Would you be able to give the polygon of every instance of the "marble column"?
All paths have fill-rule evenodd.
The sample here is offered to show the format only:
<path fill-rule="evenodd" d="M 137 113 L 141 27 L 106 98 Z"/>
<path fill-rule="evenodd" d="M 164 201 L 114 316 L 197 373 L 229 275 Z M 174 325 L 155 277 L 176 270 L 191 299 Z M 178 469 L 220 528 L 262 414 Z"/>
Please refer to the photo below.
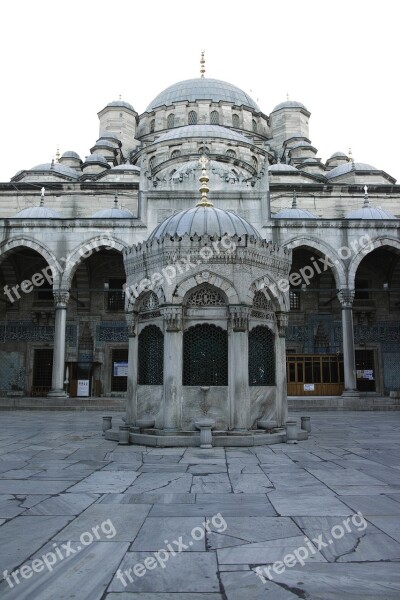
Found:
<path fill-rule="evenodd" d="M 229 389 L 231 412 L 231 425 L 237 431 L 242 431 L 247 430 L 250 426 L 250 400 L 248 374 L 248 325 L 249 309 L 245 306 L 229 306 L 230 315 L 231 329 L 229 337 Z"/>
<path fill-rule="evenodd" d="M 137 325 L 137 313 L 131 312 L 126 312 L 126 319 L 128 327 L 128 333 L 129 337 L 128 346 L 128 365 L 127 388 L 126 422 L 127 425 L 135 425 L 137 417 L 137 390 L 138 368 L 138 339 L 136 327 Z"/>
<path fill-rule="evenodd" d="M 163 396 L 164 430 L 170 432 L 179 431 L 182 425 L 181 420 L 182 386 L 183 350 L 182 311 L 181 306 L 168 306 L 161 309 L 164 320 L 164 391 Z"/>
<path fill-rule="evenodd" d="M 288 415 L 287 388 L 286 355 L 286 330 L 288 323 L 288 314 L 285 312 L 276 312 L 277 322 L 277 336 L 275 336 L 275 360 L 276 392 L 276 415 L 275 417 L 278 423 L 278 426 L 284 426 Z"/>
<path fill-rule="evenodd" d="M 359 397 L 359 392 L 357 391 L 355 358 L 354 341 L 353 318 L 352 308 L 354 297 L 354 290 L 343 289 L 338 292 L 338 297 L 341 304 L 342 312 L 342 326 L 343 348 L 344 378 L 344 390 L 342 396 L 347 397 Z"/>
<path fill-rule="evenodd" d="M 69 298 L 69 294 L 68 290 L 58 289 L 53 291 L 55 306 L 55 324 L 54 343 L 53 356 L 52 379 L 52 387 L 47 397 L 55 397 L 66 398 L 67 394 L 64 389 L 65 359 L 66 331 L 66 326 L 67 306 Z"/>

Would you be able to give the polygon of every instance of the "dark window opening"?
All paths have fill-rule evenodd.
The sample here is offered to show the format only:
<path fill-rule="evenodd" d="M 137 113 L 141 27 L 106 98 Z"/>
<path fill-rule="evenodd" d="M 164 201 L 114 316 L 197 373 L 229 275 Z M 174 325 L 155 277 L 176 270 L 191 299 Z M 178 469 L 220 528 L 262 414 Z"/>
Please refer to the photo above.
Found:
<path fill-rule="evenodd" d="M 127 280 L 123 279 L 119 279 L 114 278 L 108 280 L 107 306 L 107 310 L 111 312 L 116 312 L 124 310 L 125 304 L 125 296 L 123 288 Z"/>
<path fill-rule="evenodd" d="M 111 391 L 120 392 L 127 392 L 127 377 L 128 349 L 113 349 L 112 352 L 112 366 L 111 387 Z"/>
<path fill-rule="evenodd" d="M 201 324 L 189 328 L 183 335 L 183 385 L 198 386 L 224 386 L 228 385 L 228 340 L 227 331 L 221 328 L 211 324 Z"/>
<path fill-rule="evenodd" d="M 249 375 L 249 386 L 264 386 L 275 385 L 275 359 L 274 336 L 273 332 L 269 328 L 262 326 L 258 326 L 250 331 L 248 339 L 249 341 L 248 367 Z"/>
<path fill-rule="evenodd" d="M 164 350 L 164 336 L 160 329 L 154 325 L 148 325 L 140 332 L 138 340 L 138 383 L 144 385 L 163 385 Z"/>

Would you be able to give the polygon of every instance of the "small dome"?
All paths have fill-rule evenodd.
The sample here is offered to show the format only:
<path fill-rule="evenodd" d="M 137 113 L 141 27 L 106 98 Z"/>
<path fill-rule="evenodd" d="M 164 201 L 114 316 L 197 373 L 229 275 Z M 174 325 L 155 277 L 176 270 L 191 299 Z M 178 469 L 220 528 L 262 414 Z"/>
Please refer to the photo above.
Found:
<path fill-rule="evenodd" d="M 373 220 L 398 219 L 393 214 L 386 210 L 379 207 L 370 206 L 368 205 L 355 210 L 345 215 L 345 219 L 375 219 Z"/>
<path fill-rule="evenodd" d="M 334 153 L 333 153 L 330 158 L 332 159 L 337 158 L 345 158 L 347 159 L 348 157 L 344 152 L 338 151 Z"/>
<path fill-rule="evenodd" d="M 132 171 L 140 173 L 140 169 L 138 166 L 130 164 L 131 163 L 124 163 L 119 165 L 118 165 L 110 169 L 110 173 L 113 171 Z"/>
<path fill-rule="evenodd" d="M 269 165 L 268 171 L 273 172 L 290 172 L 290 171 L 294 172 L 299 173 L 298 169 L 294 166 L 279 162 L 270 166 Z"/>
<path fill-rule="evenodd" d="M 121 100 L 116 100 L 118 101 L 113 101 L 107 104 L 106 107 L 117 107 L 126 108 L 133 111 L 135 110 L 133 106 L 129 103 Z"/>
<path fill-rule="evenodd" d="M 158 240 L 165 236 L 172 237 L 176 235 L 180 237 L 186 234 L 192 236 L 196 234 L 200 236 L 207 234 L 221 237 L 225 235 L 233 236 L 237 235 L 240 237 L 244 235 L 252 236 L 257 239 L 262 239 L 260 235 L 255 228 L 244 219 L 234 212 L 210 206 L 197 206 L 184 210 L 176 214 L 169 217 L 155 228 L 153 232 L 149 235 L 148 241 Z"/>
<path fill-rule="evenodd" d="M 97 153 L 93 153 L 85 158 L 85 162 L 84 164 L 96 163 L 101 164 L 106 166 L 110 166 L 109 165 L 107 161 L 103 155 Z"/>
<path fill-rule="evenodd" d="M 111 208 L 103 209 L 93 214 L 92 218 L 112 219 L 121 218 L 125 219 L 128 218 L 134 218 L 133 214 L 130 210 L 116 207 Z"/>
<path fill-rule="evenodd" d="M 67 158 L 81 160 L 79 154 L 73 151 L 67 151 L 62 154 L 61 158 Z"/>
<path fill-rule="evenodd" d="M 161 92 L 146 108 L 146 112 L 150 112 L 162 106 L 169 106 L 177 102 L 194 102 L 200 100 L 209 100 L 213 102 L 225 101 L 238 106 L 246 106 L 255 111 L 260 112 L 258 105 L 243 91 L 237 87 L 229 83 L 220 80 L 208 78 L 196 78 L 178 82 L 170 86 Z"/>
<path fill-rule="evenodd" d="M 61 214 L 45 206 L 39 205 L 41 206 L 35 206 L 26 208 L 17 213 L 14 218 L 29 219 L 49 219 L 62 218 Z"/>
<path fill-rule="evenodd" d="M 350 161 L 350 162 L 340 165 L 325 173 L 325 178 L 330 179 L 342 175 L 346 174 L 352 171 L 374 171 L 378 170 L 375 167 L 365 163 L 354 163 Z"/>
<path fill-rule="evenodd" d="M 66 175 L 75 178 L 75 179 L 79 177 L 79 172 L 78 174 L 76 170 L 61 164 L 57 163 L 51 164 L 53 163 L 43 163 L 29 169 L 30 172 L 38 171 L 41 172 L 45 171 L 47 172 L 51 172 L 55 174 Z"/>
<path fill-rule="evenodd" d="M 307 110 L 305 106 L 305 105 L 300 102 L 292 100 L 287 100 L 283 102 L 282 102 L 275 106 L 273 110 L 270 112 L 273 112 L 286 108 L 286 109 L 299 108 Z"/>
<path fill-rule="evenodd" d="M 313 151 L 316 151 L 316 148 L 314 147 L 308 142 L 304 140 L 297 142 L 290 146 L 288 146 L 288 149 L 291 150 L 299 148 L 306 148 Z"/>
<path fill-rule="evenodd" d="M 250 140 L 241 134 L 233 130 L 217 125 L 189 125 L 175 128 L 160 136 L 154 143 L 159 143 L 175 139 L 186 138 L 192 138 L 196 137 L 201 138 L 222 138 L 239 142 L 249 144 Z"/>
<path fill-rule="evenodd" d="M 279 210 L 274 216 L 272 214 L 273 218 L 286 219 L 316 219 L 316 216 L 308 210 L 297 208 L 287 208 Z"/>
<path fill-rule="evenodd" d="M 100 139 L 96 141 L 95 148 L 99 147 L 108 148 L 115 150 L 116 144 L 108 139 L 106 139 L 100 138 Z"/>
<path fill-rule="evenodd" d="M 99 139 L 96 141 L 99 141 L 105 139 L 109 139 L 114 140 L 118 143 L 120 143 L 120 140 L 116 133 L 107 131 L 101 133 Z"/>

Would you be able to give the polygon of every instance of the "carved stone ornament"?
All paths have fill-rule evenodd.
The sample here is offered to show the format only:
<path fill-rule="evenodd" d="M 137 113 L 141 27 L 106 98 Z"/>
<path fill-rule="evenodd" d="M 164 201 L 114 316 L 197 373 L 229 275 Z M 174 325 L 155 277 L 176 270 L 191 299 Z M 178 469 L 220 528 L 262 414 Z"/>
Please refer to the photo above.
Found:
<path fill-rule="evenodd" d="M 347 289 L 343 289 L 338 292 L 338 298 L 342 306 L 342 308 L 352 308 L 355 292 L 354 290 Z"/>
<path fill-rule="evenodd" d="M 284 337 L 286 334 L 286 329 L 288 325 L 289 317 L 288 313 L 284 312 L 278 312 L 276 313 L 278 329 L 278 333 L 280 337 Z"/>
<path fill-rule="evenodd" d="M 233 331 L 243 332 L 248 330 L 249 307 L 245 306 L 230 306 L 229 309 L 230 317 L 232 325 Z"/>
<path fill-rule="evenodd" d="M 69 300 L 70 295 L 68 290 L 66 289 L 55 289 L 57 290 L 53 290 L 54 302 L 56 308 L 66 308 L 67 305 Z"/>
<path fill-rule="evenodd" d="M 182 310 L 181 306 L 169 306 L 161 309 L 162 316 L 163 316 L 166 327 L 166 331 L 180 331 L 182 327 Z"/>

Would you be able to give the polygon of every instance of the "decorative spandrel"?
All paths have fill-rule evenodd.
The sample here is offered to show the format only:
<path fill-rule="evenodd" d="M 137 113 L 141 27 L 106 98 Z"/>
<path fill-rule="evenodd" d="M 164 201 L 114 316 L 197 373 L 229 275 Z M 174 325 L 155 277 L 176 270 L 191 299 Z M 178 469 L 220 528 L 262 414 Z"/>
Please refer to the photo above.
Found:
<path fill-rule="evenodd" d="M 162 332 L 156 325 L 148 325 L 140 333 L 138 339 L 138 383 L 144 385 L 163 385 L 164 352 L 164 337 Z"/>
<path fill-rule="evenodd" d="M 184 332 L 183 341 L 183 385 L 194 386 L 228 386 L 228 339 L 227 332 L 221 328 L 211 324 L 202 324 L 191 327 Z"/>
<path fill-rule="evenodd" d="M 275 358 L 274 335 L 269 328 L 262 326 L 257 326 L 249 332 L 249 352 L 248 356 L 249 386 L 268 386 L 275 385 Z"/>

